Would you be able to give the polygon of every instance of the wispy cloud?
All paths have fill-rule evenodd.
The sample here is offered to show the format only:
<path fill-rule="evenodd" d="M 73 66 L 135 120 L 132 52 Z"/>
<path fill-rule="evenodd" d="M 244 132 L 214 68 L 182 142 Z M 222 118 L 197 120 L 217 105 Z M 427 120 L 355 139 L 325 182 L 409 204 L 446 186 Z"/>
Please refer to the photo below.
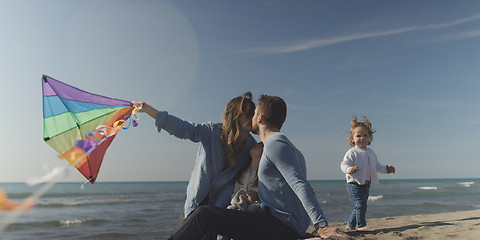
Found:
<path fill-rule="evenodd" d="M 467 124 L 480 125 L 480 120 L 468 120 L 464 121 L 465 124 Z"/>
<path fill-rule="evenodd" d="M 416 26 L 401 28 L 375 32 L 365 33 L 322 39 L 315 39 L 282 46 L 273 47 L 269 47 L 261 49 L 256 49 L 259 51 L 270 54 L 276 54 L 296 52 L 303 51 L 310 49 L 322 47 L 345 42 L 356 40 L 372 38 L 389 36 L 424 30 L 435 30 L 454 26 L 474 21 L 480 20 L 480 13 L 471 17 L 463 18 L 448 22 L 444 23 L 436 24 L 429 24 L 420 26 Z M 456 38 L 462 38 L 474 35 L 474 36 L 478 36 L 479 33 L 473 32 L 468 33 L 460 34 Z"/>
<path fill-rule="evenodd" d="M 464 39 L 473 38 L 480 36 L 480 30 L 474 30 L 470 31 L 466 31 L 455 33 L 447 34 L 440 37 L 437 37 L 433 39 L 427 40 L 426 41 L 421 43 L 421 44 L 425 44 L 438 42 L 451 41 Z"/>

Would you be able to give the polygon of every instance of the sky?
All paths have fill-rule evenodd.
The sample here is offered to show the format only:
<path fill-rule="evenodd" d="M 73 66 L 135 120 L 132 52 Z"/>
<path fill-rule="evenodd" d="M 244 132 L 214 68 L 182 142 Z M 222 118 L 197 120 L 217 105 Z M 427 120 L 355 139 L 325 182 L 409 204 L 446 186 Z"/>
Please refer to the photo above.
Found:
<path fill-rule="evenodd" d="M 44 74 L 89 92 L 131 101 L 145 101 L 158 109 L 192 122 L 221 122 L 223 109 L 229 100 L 250 90 L 256 99 L 262 94 L 281 96 L 286 101 L 288 108 L 287 118 L 282 130 L 305 156 L 309 180 L 338 180 L 346 178 L 340 169 L 340 163 L 349 147 L 346 139 L 353 116 L 368 116 L 376 132 L 371 146 L 381 163 L 396 166 L 397 174 L 380 175 L 381 179 L 439 178 L 478 178 L 480 121 L 480 1 L 429 1 L 279 0 L 213 1 L 175 0 L 142 1 L 110 0 L 97 1 L 47 0 L 42 1 L 0 0 L 0 70 L 1 78 L 0 99 L 5 106 L 1 112 L 2 123 L 0 182 L 24 182 L 33 177 L 40 177 L 57 166 L 65 166 L 66 162 L 58 158 L 56 151 L 43 141 L 43 123 L 41 78 Z M 157 133 L 152 117 L 141 113 L 138 127 L 121 131 L 106 153 L 97 181 L 188 181 L 194 165 L 198 144 L 175 138 L 164 131 Z M 62 181 L 86 181 L 74 168 Z"/>

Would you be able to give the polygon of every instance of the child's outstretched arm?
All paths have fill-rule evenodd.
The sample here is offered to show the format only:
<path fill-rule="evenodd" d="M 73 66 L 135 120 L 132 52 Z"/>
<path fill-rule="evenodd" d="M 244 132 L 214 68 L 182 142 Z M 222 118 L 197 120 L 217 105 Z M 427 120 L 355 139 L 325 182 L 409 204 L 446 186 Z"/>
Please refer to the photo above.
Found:
<path fill-rule="evenodd" d="M 395 173 L 396 170 L 394 166 L 392 166 L 386 165 L 386 169 L 388 174 L 393 173 Z"/>
<path fill-rule="evenodd" d="M 342 171 L 346 174 L 352 174 L 360 170 L 359 169 L 359 168 L 355 162 L 351 153 L 349 152 L 347 152 L 344 157 L 340 165 Z"/>
<path fill-rule="evenodd" d="M 359 171 L 359 170 L 358 166 L 354 166 L 352 167 L 348 170 L 349 175 L 350 174 L 352 174 L 358 171 Z"/>

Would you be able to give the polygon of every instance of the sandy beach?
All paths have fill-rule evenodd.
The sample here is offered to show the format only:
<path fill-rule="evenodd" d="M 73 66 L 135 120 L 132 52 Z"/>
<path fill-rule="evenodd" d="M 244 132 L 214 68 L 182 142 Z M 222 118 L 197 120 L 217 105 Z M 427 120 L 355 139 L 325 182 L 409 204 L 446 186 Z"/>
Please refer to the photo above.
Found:
<path fill-rule="evenodd" d="M 406 240 L 427 239 L 480 239 L 480 210 L 474 210 L 470 211 L 450 212 L 447 213 L 420 215 L 388 217 L 383 218 L 367 219 L 367 224 L 368 230 L 364 231 L 347 231 L 347 234 L 353 239 L 383 240 L 402 239 Z M 346 222 L 336 222 L 329 225 L 345 229 Z M 313 228 L 309 228 L 310 233 Z"/>
<path fill-rule="evenodd" d="M 463 211 L 434 214 L 402 216 L 367 219 L 368 230 L 364 231 L 349 231 L 345 232 L 350 236 L 350 239 L 381 240 L 417 240 L 434 239 L 439 240 L 444 239 L 475 240 L 480 239 L 480 210 L 473 210 L 471 211 Z M 334 222 L 329 225 L 345 229 L 346 222 Z M 312 232 L 314 227 L 309 227 L 308 232 Z M 342 240 L 349 238 L 340 238 Z M 337 238 L 328 238 L 331 239 L 339 239 Z"/>

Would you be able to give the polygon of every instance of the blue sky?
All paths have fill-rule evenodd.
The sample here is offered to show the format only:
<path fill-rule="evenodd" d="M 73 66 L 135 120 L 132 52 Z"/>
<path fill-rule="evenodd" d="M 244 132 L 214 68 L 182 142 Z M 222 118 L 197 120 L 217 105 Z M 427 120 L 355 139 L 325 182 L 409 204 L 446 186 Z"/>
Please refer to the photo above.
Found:
<path fill-rule="evenodd" d="M 480 122 L 480 1 L 262 1 L 186 1 L 57 1 L 0 1 L 0 31 L 0 71 L 2 75 L 0 97 L 5 106 L 1 113 L 2 123 L 0 182 L 22 182 L 32 177 L 41 176 L 54 167 L 64 165 L 54 150 L 43 141 L 41 75 L 45 74 L 90 92 L 131 101 L 145 101 L 174 115 L 193 122 L 220 121 L 225 104 L 232 98 L 250 90 L 256 99 L 260 94 L 277 95 L 285 99 L 288 106 L 287 120 L 282 130 L 306 156 L 309 179 L 344 179 L 339 166 L 344 154 L 349 147 L 346 141 L 350 121 L 354 115 L 369 117 L 377 131 L 371 146 L 382 163 L 397 166 L 397 175 L 382 175 L 381 179 L 404 178 L 445 178 L 478 177 L 479 158 L 477 153 Z M 199 145 L 170 136 L 165 132 L 157 133 L 152 118 L 142 114 L 139 127 L 121 132 L 107 152 L 97 181 L 188 181 Z M 78 172 L 73 171 L 64 181 L 84 181 Z"/>

